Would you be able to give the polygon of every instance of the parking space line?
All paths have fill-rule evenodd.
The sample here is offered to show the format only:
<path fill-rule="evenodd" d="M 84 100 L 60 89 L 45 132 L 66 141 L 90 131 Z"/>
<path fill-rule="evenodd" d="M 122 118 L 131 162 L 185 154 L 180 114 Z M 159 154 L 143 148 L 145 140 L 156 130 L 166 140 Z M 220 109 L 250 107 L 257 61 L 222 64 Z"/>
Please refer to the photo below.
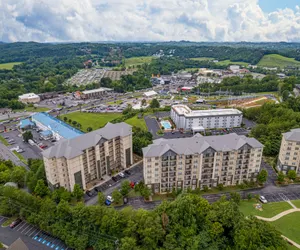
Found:
<path fill-rule="evenodd" d="M 2 221 L 3 221 L 8 218 L 3 217 L 1 218 L 0 219 L 0 223 L 2 223 Z"/>
<path fill-rule="evenodd" d="M 13 228 L 14 229 L 16 229 L 20 227 L 20 226 L 25 224 L 25 222 L 23 220 L 20 224 Z M 18 230 L 17 229 L 17 231 L 18 231 Z"/>
<path fill-rule="evenodd" d="M 33 232 L 35 229 L 35 227 L 33 226 L 23 234 L 28 235 L 29 233 L 30 232 L 31 232 L 33 228 Z"/>
<path fill-rule="evenodd" d="M 42 231 L 40 229 L 33 237 L 37 235 Z"/>
<path fill-rule="evenodd" d="M 29 228 L 30 230 L 32 226 L 29 224 L 28 225 L 28 226 L 24 228 L 21 232 L 22 233 Z"/>
<path fill-rule="evenodd" d="M 34 227 L 28 232 L 28 236 L 30 237 L 33 233 L 37 231 L 38 230 Z M 32 230 L 33 228 L 33 231 L 30 231 Z M 30 232 L 30 233 L 29 234 L 29 232 Z"/>
<path fill-rule="evenodd" d="M 21 227 L 19 227 L 17 231 L 21 230 L 24 226 L 29 225 L 25 222 Z"/>

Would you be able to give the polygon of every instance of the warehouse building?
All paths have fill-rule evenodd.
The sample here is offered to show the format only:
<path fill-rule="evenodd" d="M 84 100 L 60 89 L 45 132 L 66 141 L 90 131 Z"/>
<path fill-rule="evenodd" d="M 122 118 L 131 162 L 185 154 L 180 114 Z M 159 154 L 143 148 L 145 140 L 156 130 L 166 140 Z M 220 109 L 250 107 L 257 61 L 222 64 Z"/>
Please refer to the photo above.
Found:
<path fill-rule="evenodd" d="M 53 136 L 56 140 L 65 139 L 69 139 L 74 138 L 83 134 L 84 133 L 74 128 L 60 120 L 52 116 L 47 113 L 41 112 L 42 113 L 37 113 L 33 115 L 31 120 L 35 123 L 38 128 L 44 131 L 51 131 Z"/>
<path fill-rule="evenodd" d="M 33 93 L 28 93 L 26 94 L 20 95 L 18 98 L 20 102 L 27 104 L 30 103 L 36 103 L 40 102 L 40 97 L 37 95 Z"/>
<path fill-rule="evenodd" d="M 242 112 L 236 109 L 222 109 L 200 110 L 191 110 L 188 106 L 184 105 L 173 105 L 171 109 L 171 118 L 175 124 L 178 129 L 181 129 L 195 131 L 200 131 L 204 129 L 225 128 L 240 127 L 242 122 Z"/>
<path fill-rule="evenodd" d="M 82 92 L 81 97 L 83 99 L 89 99 L 102 97 L 104 96 L 109 92 L 113 91 L 112 89 L 108 88 L 100 88 L 96 89 L 88 90 Z"/>
<path fill-rule="evenodd" d="M 253 138 L 249 138 L 235 134 L 229 134 L 222 136 L 208 136 L 204 137 L 197 133 L 194 137 L 177 139 L 160 139 L 154 140 L 152 144 L 143 149 L 144 177 L 145 184 L 156 193 L 163 193 L 172 191 L 175 188 L 185 189 L 190 188 L 193 190 L 197 188 L 211 187 L 215 187 L 219 184 L 226 186 L 241 184 L 245 181 L 256 181 L 256 177 L 260 170 L 262 156 L 263 146 L 260 142 Z"/>
<path fill-rule="evenodd" d="M 103 128 L 66 140 L 62 140 L 55 145 L 42 152 L 43 156 L 47 180 L 50 188 L 55 189 L 53 188 L 63 187 L 70 191 L 72 191 L 75 184 L 79 184 L 84 190 L 91 188 L 103 178 L 110 176 L 114 172 L 123 170 L 131 166 L 133 160 L 132 151 L 132 127 L 123 122 L 122 123 L 114 124 L 109 123 Z"/>

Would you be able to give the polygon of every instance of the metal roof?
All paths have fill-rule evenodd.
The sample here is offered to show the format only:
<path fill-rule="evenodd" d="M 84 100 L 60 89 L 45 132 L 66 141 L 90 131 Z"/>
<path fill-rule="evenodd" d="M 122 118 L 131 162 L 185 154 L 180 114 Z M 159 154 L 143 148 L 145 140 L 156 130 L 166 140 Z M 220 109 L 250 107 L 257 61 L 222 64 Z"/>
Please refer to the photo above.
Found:
<path fill-rule="evenodd" d="M 289 141 L 293 141 L 300 142 L 300 128 L 296 129 L 293 129 L 290 131 L 286 133 L 283 133 L 284 138 Z"/>
<path fill-rule="evenodd" d="M 122 122 L 117 124 L 107 123 L 105 127 L 76 137 L 71 139 L 65 140 L 67 139 L 61 140 L 55 145 L 51 147 L 44 151 L 43 151 L 42 155 L 47 158 L 54 158 L 52 157 L 59 158 L 64 157 L 67 159 L 71 159 L 78 156 L 82 154 L 85 149 L 95 146 L 102 140 L 104 141 L 109 140 L 118 136 L 122 136 L 121 137 L 130 135 L 132 132 L 132 127 L 126 123 Z"/>
<path fill-rule="evenodd" d="M 234 133 L 221 136 L 207 136 L 201 137 L 197 135 L 193 137 L 188 138 L 164 139 L 154 140 L 152 144 L 145 148 L 143 148 L 143 153 L 144 157 L 152 157 L 161 156 L 169 150 L 171 150 L 178 154 L 191 154 L 200 154 L 210 147 L 217 151 L 222 152 L 237 150 L 246 144 L 254 148 L 263 148 L 263 145 L 257 140 L 253 138 L 249 138 L 244 136 L 240 136 Z"/>

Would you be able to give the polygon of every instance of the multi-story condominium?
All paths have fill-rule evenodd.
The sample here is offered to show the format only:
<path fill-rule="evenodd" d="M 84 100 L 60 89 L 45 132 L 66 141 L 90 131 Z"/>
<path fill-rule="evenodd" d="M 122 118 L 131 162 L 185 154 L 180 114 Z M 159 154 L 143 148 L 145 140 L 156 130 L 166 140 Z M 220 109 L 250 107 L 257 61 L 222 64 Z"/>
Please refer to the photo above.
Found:
<path fill-rule="evenodd" d="M 284 133 L 283 134 L 277 165 L 277 169 L 285 174 L 290 170 L 296 170 L 296 171 L 299 176 L 300 172 L 299 166 L 300 164 L 300 128 L 296 129 L 292 129 L 290 132 Z"/>
<path fill-rule="evenodd" d="M 242 112 L 236 109 L 222 109 L 200 110 L 191 110 L 188 106 L 184 105 L 173 105 L 171 109 L 171 118 L 175 124 L 178 129 L 191 130 L 197 130 L 200 128 L 208 129 L 211 128 L 225 128 L 240 127 L 242 122 Z"/>
<path fill-rule="evenodd" d="M 50 188 L 64 187 L 68 190 L 72 191 L 74 184 L 79 184 L 84 190 L 90 188 L 102 178 L 110 175 L 113 171 L 122 170 L 130 166 L 133 160 L 132 153 L 132 127 L 125 123 L 112 124 L 108 123 L 104 128 L 69 139 L 62 139 L 55 145 L 43 152 L 43 156 L 47 180 Z"/>
<path fill-rule="evenodd" d="M 193 189 L 206 187 L 214 187 L 221 183 L 225 186 L 241 184 L 245 181 L 255 181 L 260 168 L 263 148 L 262 144 L 254 138 L 249 138 L 235 134 L 229 134 L 222 136 L 210 136 L 204 137 L 197 133 L 194 137 L 177 139 L 160 139 L 154 140 L 154 143 L 143 149 L 144 177 L 145 183 L 156 193 L 162 193 L 170 191 L 174 188 L 179 188 L 184 189 L 189 188 Z"/>

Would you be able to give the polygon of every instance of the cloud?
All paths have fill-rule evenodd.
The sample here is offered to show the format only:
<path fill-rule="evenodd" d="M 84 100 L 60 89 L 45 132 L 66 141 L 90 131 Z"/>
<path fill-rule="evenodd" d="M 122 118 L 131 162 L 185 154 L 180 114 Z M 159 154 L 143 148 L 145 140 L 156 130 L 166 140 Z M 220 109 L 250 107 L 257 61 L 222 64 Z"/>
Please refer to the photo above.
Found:
<path fill-rule="evenodd" d="M 256 0 L 146 0 L 52 0 L 0 0 L 0 40 L 8 42 L 23 41 L 37 41 L 42 42 L 65 41 L 155 41 L 181 40 L 202 41 L 300 41 L 300 9 L 297 5 L 295 9 L 279 9 L 271 13 L 264 13 Z"/>

